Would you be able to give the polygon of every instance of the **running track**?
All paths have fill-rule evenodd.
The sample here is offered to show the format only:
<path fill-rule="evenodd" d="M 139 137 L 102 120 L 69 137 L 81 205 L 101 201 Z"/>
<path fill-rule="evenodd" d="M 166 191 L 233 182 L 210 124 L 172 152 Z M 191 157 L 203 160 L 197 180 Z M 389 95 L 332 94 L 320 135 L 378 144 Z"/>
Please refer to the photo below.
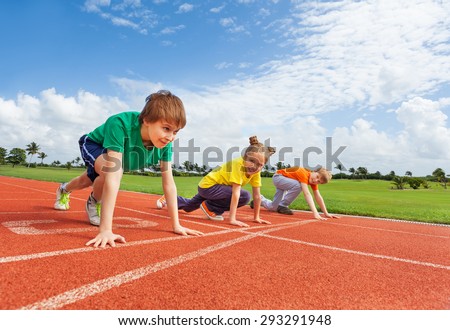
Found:
<path fill-rule="evenodd" d="M 271 221 L 272 225 L 259 225 L 249 221 L 250 228 L 242 229 L 220 222 L 205 220 L 201 212 L 180 213 L 182 225 L 205 232 L 203 237 L 184 237 L 172 233 L 166 210 L 157 210 L 154 205 L 158 196 L 120 191 L 115 214 L 115 232 L 124 235 L 128 242 L 115 248 L 97 249 L 83 245 L 96 235 L 97 228 L 89 225 L 83 207 L 90 190 L 76 192 L 71 195 L 71 209 L 67 212 L 52 209 L 57 184 L 0 176 L 0 309 L 115 310 L 400 310 L 450 310 L 450 226 L 433 225 L 347 216 L 327 221 L 315 221 L 309 212 L 296 212 L 292 217 L 262 211 L 262 218 Z M 245 207 L 238 210 L 239 219 L 251 221 L 252 209 Z"/>

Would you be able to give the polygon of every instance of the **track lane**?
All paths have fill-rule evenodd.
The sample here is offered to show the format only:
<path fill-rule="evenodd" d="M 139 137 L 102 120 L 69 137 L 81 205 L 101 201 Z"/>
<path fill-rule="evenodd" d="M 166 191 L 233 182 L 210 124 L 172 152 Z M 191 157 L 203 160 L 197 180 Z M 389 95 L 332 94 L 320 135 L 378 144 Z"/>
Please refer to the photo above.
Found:
<path fill-rule="evenodd" d="M 224 222 L 215 222 L 204 220 L 201 212 L 180 213 L 181 222 L 189 227 L 204 231 L 207 236 L 185 238 L 172 233 L 166 210 L 158 210 L 153 206 L 158 196 L 120 191 L 116 215 L 117 232 L 125 236 L 129 242 L 115 249 L 96 249 L 84 247 L 84 243 L 95 235 L 97 229 L 87 224 L 84 212 L 84 202 L 88 194 L 88 189 L 71 195 L 71 210 L 64 212 L 52 210 L 54 194 L 57 184 L 30 180 L 0 177 L 0 234 L 3 240 L 0 249 L 1 292 L 0 305 L 2 309 L 38 308 L 77 309 L 444 309 L 450 309 L 449 269 L 450 251 L 449 247 L 450 227 L 356 217 L 344 217 L 327 221 L 312 220 L 308 212 L 296 212 L 292 218 L 263 210 L 262 217 L 271 221 L 273 225 L 261 226 L 252 222 L 252 210 L 246 207 L 239 210 L 242 220 L 249 221 L 250 229 L 239 229 Z M 78 295 L 81 289 L 95 287 L 100 281 L 113 282 L 123 274 L 139 273 L 139 269 L 147 270 L 147 274 L 77 300 L 64 299 L 71 292 Z M 61 296 L 59 305 L 42 303 Z"/>

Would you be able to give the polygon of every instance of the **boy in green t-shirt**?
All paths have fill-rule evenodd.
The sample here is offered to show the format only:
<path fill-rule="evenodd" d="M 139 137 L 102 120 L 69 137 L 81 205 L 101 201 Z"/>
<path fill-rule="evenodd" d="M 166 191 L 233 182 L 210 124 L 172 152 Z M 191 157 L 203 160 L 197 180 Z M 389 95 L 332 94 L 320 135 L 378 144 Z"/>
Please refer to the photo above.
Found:
<path fill-rule="evenodd" d="M 125 237 L 112 233 L 113 214 L 122 176 L 124 171 L 141 169 L 159 163 L 162 171 L 162 184 L 174 232 L 181 235 L 202 235 L 201 232 L 182 227 L 179 222 L 177 206 L 177 190 L 172 174 L 172 142 L 179 130 L 185 126 L 186 122 L 185 110 L 182 101 L 176 96 L 167 91 L 160 91 L 147 97 L 145 106 L 141 112 L 125 112 L 109 117 L 105 123 L 88 134 L 81 137 L 79 143 L 82 157 L 85 162 L 87 169 L 84 173 L 68 182 L 60 185 L 57 190 L 54 208 L 60 210 L 69 210 L 69 196 L 71 192 L 93 186 L 93 190 L 86 203 L 86 209 L 90 223 L 99 227 L 99 232 L 97 236 L 85 244 L 96 247 L 115 246 L 115 241 L 125 243 Z"/>

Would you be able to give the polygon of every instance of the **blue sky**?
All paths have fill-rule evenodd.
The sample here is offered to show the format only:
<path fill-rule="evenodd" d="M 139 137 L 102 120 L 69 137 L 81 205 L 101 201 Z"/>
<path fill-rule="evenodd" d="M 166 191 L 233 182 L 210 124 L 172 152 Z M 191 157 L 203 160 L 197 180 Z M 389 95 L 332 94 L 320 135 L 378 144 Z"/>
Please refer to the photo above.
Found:
<path fill-rule="evenodd" d="M 271 160 L 311 167 L 331 163 L 326 151 L 326 137 L 332 137 L 332 154 L 342 145 L 345 149 L 338 158 L 346 168 L 362 166 L 386 174 L 393 170 L 400 175 L 409 170 L 415 175 L 427 175 L 439 166 L 450 174 L 450 127 L 448 121 L 450 105 L 450 3 L 446 1 L 416 0 L 370 1 L 322 1 L 242 0 L 214 1 L 114 0 L 61 1 L 55 0 L 0 2 L 0 39 L 2 46 L 0 65 L 0 146 L 9 150 L 35 141 L 48 156 L 44 162 L 71 160 L 78 156 L 77 138 L 100 124 L 110 115 L 131 109 L 140 111 L 146 95 L 159 89 L 169 89 L 183 99 L 188 115 L 188 125 L 179 134 L 179 144 L 185 147 L 191 138 L 199 149 L 193 160 L 201 164 L 209 147 L 219 147 L 225 155 L 233 146 L 244 148 L 251 134 L 287 152 L 275 154 Z M 188 156 L 180 155 L 181 162 Z"/>

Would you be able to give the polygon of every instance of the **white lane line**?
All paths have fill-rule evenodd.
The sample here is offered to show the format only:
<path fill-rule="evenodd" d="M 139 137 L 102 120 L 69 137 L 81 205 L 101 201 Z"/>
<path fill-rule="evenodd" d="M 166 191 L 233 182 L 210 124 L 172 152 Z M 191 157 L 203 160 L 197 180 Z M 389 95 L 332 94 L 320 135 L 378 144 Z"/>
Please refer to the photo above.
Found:
<path fill-rule="evenodd" d="M 189 261 L 220 250 L 256 237 L 259 237 L 258 233 L 262 234 L 281 229 L 279 228 L 271 228 L 255 233 L 250 233 L 246 232 L 247 235 L 223 242 L 160 262 L 152 264 L 129 271 L 85 285 L 41 301 L 36 302 L 20 308 L 24 310 L 40 309 L 59 309 L 66 305 L 71 304 L 91 296 L 102 293 L 111 289 L 134 281 L 157 272 Z"/>
<path fill-rule="evenodd" d="M 409 259 L 401 258 L 390 256 L 371 253 L 353 250 L 315 243 L 287 238 L 270 235 L 264 234 L 257 234 L 260 236 L 289 242 L 313 247 L 320 248 L 341 252 L 359 255 L 369 257 L 383 259 L 394 261 L 401 262 L 423 266 L 437 268 L 441 269 L 450 270 L 450 266 L 433 263 L 429 262 L 425 262 Z"/>
<path fill-rule="evenodd" d="M 297 219 L 297 221 L 308 221 L 312 220 L 329 225 L 335 225 L 356 227 L 364 229 L 375 230 L 381 231 L 398 233 L 414 235 L 421 236 L 433 237 L 438 238 L 446 238 L 446 239 L 450 238 L 449 236 L 436 235 L 430 234 L 425 234 L 417 232 L 404 231 L 394 230 L 364 226 L 355 225 L 339 223 L 339 220 L 329 221 L 319 221 L 314 219 L 306 220 L 301 220 Z M 129 211 L 138 213 L 152 216 L 156 216 L 167 219 L 170 219 L 170 217 L 153 213 L 137 210 L 119 206 L 116 207 L 118 208 Z M 207 225 L 207 224 L 196 222 L 191 221 L 186 219 L 182 219 L 181 217 L 186 218 L 184 217 L 191 218 L 196 218 L 200 220 L 201 215 L 197 215 L 187 214 L 180 213 L 180 219 L 187 222 L 200 224 Z M 410 223 L 406 221 L 405 223 Z M 421 224 L 423 223 L 418 223 Z M 219 227 L 222 228 L 224 227 Z"/>
<path fill-rule="evenodd" d="M 422 236 L 438 238 L 450 239 L 450 236 L 444 236 L 440 235 L 428 234 L 414 232 L 395 230 L 387 229 L 383 228 L 379 228 L 364 226 L 347 224 L 336 222 L 331 222 L 323 221 L 324 224 L 328 225 L 345 226 L 358 228 L 371 230 L 388 232 L 405 234 L 417 236 Z"/>
<path fill-rule="evenodd" d="M 85 247 L 83 248 L 79 248 L 53 251 L 22 255 L 2 257 L 0 257 L 0 264 L 4 264 L 14 262 L 37 259 L 80 253 L 91 252 L 100 252 L 105 250 L 101 248 Z M 178 235 L 175 236 L 153 239 L 128 242 L 125 244 L 119 244 L 113 249 L 124 248 L 134 246 L 145 245 L 175 240 L 195 238 L 197 236 L 182 236 Z M 229 229 L 226 228 L 223 230 L 206 234 L 201 237 L 221 235 L 236 232 L 249 234 L 253 234 L 251 232 L 247 232 L 245 228 L 237 228 Z M 294 223 L 273 225 L 269 228 L 283 229 L 283 227 L 288 227 L 303 224 L 296 222 Z M 262 226 L 256 226 L 246 229 L 253 229 L 268 228 L 267 224 Z"/>

